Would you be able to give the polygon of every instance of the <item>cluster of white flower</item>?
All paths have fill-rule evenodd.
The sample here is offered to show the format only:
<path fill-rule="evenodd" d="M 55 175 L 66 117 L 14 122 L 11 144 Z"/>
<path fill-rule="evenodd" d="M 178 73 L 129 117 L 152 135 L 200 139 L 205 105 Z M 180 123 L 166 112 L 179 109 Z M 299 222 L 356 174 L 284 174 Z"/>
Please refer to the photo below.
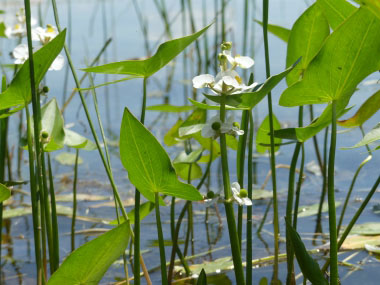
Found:
<path fill-rule="evenodd" d="M 232 42 L 226 42 L 221 45 L 222 51 L 218 57 L 220 63 L 220 67 L 221 71 L 215 76 L 208 74 L 204 74 L 197 76 L 193 78 L 193 87 L 197 89 L 202 88 L 208 87 L 214 93 L 218 95 L 222 94 L 227 95 L 238 94 L 254 88 L 258 83 L 253 83 L 248 86 L 243 83 L 242 79 L 239 75 L 235 70 L 237 66 L 238 67 L 245 69 L 251 68 L 254 64 L 254 60 L 247 56 L 242 56 L 236 55 L 234 58 L 231 54 Z M 230 63 L 231 67 L 228 67 L 228 63 Z"/>
<path fill-rule="evenodd" d="M 203 74 L 193 78 L 193 87 L 197 89 L 208 87 L 214 94 L 221 95 L 229 95 L 238 94 L 252 89 L 258 84 L 255 82 L 248 86 L 244 84 L 242 79 L 235 70 L 238 67 L 245 69 L 252 67 L 254 63 L 253 59 L 247 56 L 242 56 L 236 55 L 234 58 L 231 54 L 232 42 L 224 42 L 221 46 L 222 52 L 218 56 L 221 71 L 215 76 L 208 74 Z M 202 130 L 202 137 L 209 137 L 215 139 L 222 133 L 233 135 L 243 135 L 244 131 L 239 129 L 240 127 L 238 123 L 234 121 L 232 116 L 227 119 L 226 122 L 221 122 L 218 116 L 214 116 L 206 123 Z M 227 66 L 229 62 L 230 67 Z"/>
<path fill-rule="evenodd" d="M 232 198 L 230 202 L 233 201 L 237 203 L 241 206 L 252 206 L 252 202 L 250 198 L 248 198 L 248 193 L 245 189 L 241 189 L 239 183 L 234 181 L 231 185 L 231 190 L 233 195 Z M 209 207 L 215 204 L 216 204 L 220 197 L 212 191 L 208 191 L 206 199 L 205 197 L 204 202 L 206 205 L 206 207 Z"/>
<path fill-rule="evenodd" d="M 26 35 L 26 24 L 25 11 L 22 7 L 16 14 L 16 24 L 10 27 L 6 27 L 5 33 L 8 38 L 19 38 L 20 42 Z M 45 28 L 40 27 L 36 27 L 32 29 L 32 40 L 40 43 L 41 44 L 37 49 L 47 44 L 58 35 L 57 28 L 53 26 L 48 24 Z M 28 59 L 29 55 L 28 45 L 22 43 L 16 46 L 13 51 L 12 54 L 15 64 L 22 64 Z M 62 55 L 58 55 L 48 70 L 61 70 L 64 65 L 64 58 Z M 33 17 L 31 20 L 31 25 L 35 26 L 37 22 Z"/>

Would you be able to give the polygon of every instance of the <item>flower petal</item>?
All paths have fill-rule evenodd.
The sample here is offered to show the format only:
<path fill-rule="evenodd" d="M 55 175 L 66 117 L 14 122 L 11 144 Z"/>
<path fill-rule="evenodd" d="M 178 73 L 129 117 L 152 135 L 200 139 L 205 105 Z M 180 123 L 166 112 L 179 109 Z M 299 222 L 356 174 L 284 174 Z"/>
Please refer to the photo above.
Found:
<path fill-rule="evenodd" d="M 214 76 L 213 76 L 209 74 L 203 74 L 198 76 L 197 76 L 193 78 L 192 83 L 193 81 L 193 87 L 198 89 L 199 88 L 203 88 L 210 84 L 214 83 L 215 81 Z"/>
<path fill-rule="evenodd" d="M 55 70 L 57 71 L 62 69 L 64 65 L 64 63 L 65 61 L 63 56 L 59 54 L 53 62 L 49 69 L 50 70 Z"/>
<path fill-rule="evenodd" d="M 241 68 L 246 69 L 252 67 L 254 64 L 254 60 L 251 58 L 247 56 L 236 56 L 234 60 L 235 60 L 236 65 L 240 67 Z"/>

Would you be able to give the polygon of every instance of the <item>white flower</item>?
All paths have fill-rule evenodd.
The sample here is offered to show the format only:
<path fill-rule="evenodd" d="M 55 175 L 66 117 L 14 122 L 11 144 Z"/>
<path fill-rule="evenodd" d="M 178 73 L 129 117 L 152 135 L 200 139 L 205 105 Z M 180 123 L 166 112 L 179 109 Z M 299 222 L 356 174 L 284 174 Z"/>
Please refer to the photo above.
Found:
<path fill-rule="evenodd" d="M 58 34 L 57 28 L 53 26 L 48 24 L 45 29 L 41 27 L 36 27 L 32 32 L 32 40 L 36 41 L 40 41 L 44 46 L 46 44 L 56 37 Z"/>
<path fill-rule="evenodd" d="M 225 133 L 236 136 L 244 135 L 244 130 L 241 130 L 239 125 L 234 119 L 231 115 L 221 127 L 221 133 Z"/>
<path fill-rule="evenodd" d="M 206 138 L 216 138 L 219 136 L 222 123 L 218 115 L 212 117 L 203 127 L 201 131 L 201 135 Z"/>
<path fill-rule="evenodd" d="M 199 88 L 209 87 L 215 94 L 221 94 L 223 93 L 227 95 L 238 94 L 254 88 L 258 83 L 254 83 L 248 86 L 243 83 L 241 78 L 237 72 L 233 70 L 223 71 L 219 72 L 215 79 L 211 74 L 205 74 L 197 76 L 193 78 L 193 87 L 198 89 Z"/>
<path fill-rule="evenodd" d="M 222 133 L 224 133 L 232 135 L 243 135 L 244 131 L 239 129 L 238 123 L 234 122 L 234 120 L 232 116 L 229 117 L 226 121 L 227 122 L 222 123 L 219 117 L 219 115 L 215 115 L 217 116 L 212 117 L 203 127 L 201 131 L 202 136 L 206 138 L 211 138 L 215 139 Z"/>
<path fill-rule="evenodd" d="M 232 66 L 232 70 L 233 69 L 237 66 L 241 68 L 246 69 L 250 68 L 254 65 L 254 61 L 251 57 L 245 56 L 236 55 L 235 57 L 231 56 L 231 51 L 229 50 L 224 50 L 223 53 L 227 58 L 227 59 Z"/>
<path fill-rule="evenodd" d="M 20 65 L 18 64 L 22 64 L 28 59 L 29 55 L 28 46 L 25 44 L 20 44 L 13 50 L 12 55 L 15 59 L 14 63 Z M 50 67 L 49 70 L 60 70 L 63 68 L 64 64 L 64 58 L 62 55 L 58 55 L 53 62 Z"/>
<path fill-rule="evenodd" d="M 22 7 L 16 14 L 16 22 L 17 23 L 12 26 L 11 25 L 6 27 L 5 34 L 8 38 L 17 37 L 23 38 L 26 34 L 26 22 L 25 11 Z M 31 26 L 33 26 L 37 23 L 36 19 L 32 18 L 31 19 Z"/>
<path fill-rule="evenodd" d="M 240 186 L 238 182 L 235 182 L 231 184 L 231 188 L 233 196 L 233 199 L 240 205 L 250 206 L 252 205 L 252 201 L 247 197 L 242 197 L 241 192 Z"/>
<path fill-rule="evenodd" d="M 15 60 L 14 63 L 17 64 L 22 64 L 27 60 L 29 56 L 28 51 L 28 46 L 25 44 L 21 44 L 17 46 L 16 46 L 12 52 L 12 56 L 13 56 Z"/>

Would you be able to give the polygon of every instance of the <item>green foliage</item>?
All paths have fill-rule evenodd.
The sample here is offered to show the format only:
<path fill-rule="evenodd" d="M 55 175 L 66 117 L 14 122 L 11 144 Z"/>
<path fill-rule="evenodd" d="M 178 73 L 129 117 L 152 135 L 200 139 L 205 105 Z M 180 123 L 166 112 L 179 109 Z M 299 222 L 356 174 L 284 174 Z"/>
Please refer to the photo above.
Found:
<path fill-rule="evenodd" d="M 156 53 L 151 57 L 147 59 L 143 60 L 127 60 L 119 62 L 110 63 L 102 66 L 92 67 L 84 69 L 84 71 L 91 72 L 99 73 L 116 74 L 133 75 L 148 78 L 166 65 L 180 53 L 189 45 L 205 32 L 210 26 L 210 25 L 191 35 L 185 37 L 172 40 L 166 42 L 160 45 Z"/>
<path fill-rule="evenodd" d="M 270 118 L 268 115 L 263 121 L 260 126 L 257 132 L 256 141 L 256 151 L 259 153 L 264 153 L 268 150 L 270 150 L 270 142 L 271 144 L 269 132 L 270 132 Z M 277 130 L 281 128 L 281 126 L 278 120 L 274 115 L 273 118 L 274 130 Z M 280 138 L 276 138 L 275 137 L 274 142 L 276 145 L 280 144 L 282 140 Z M 279 150 L 280 146 L 275 146 L 275 151 Z"/>
<path fill-rule="evenodd" d="M 366 121 L 376 113 L 380 108 L 380 91 L 377 91 L 363 103 L 355 114 L 355 115 L 348 119 L 339 121 L 337 122 L 340 126 L 348 128 L 351 128 L 363 125 Z"/>
<path fill-rule="evenodd" d="M 1 203 L 9 198 L 10 198 L 11 194 L 11 192 L 9 188 L 2 184 L 0 184 L 0 203 Z"/>
<path fill-rule="evenodd" d="M 0 110 L 4 110 L 13 107 L 18 107 L 19 110 L 31 101 L 31 93 L 29 69 L 29 60 L 27 60 L 21 67 L 9 86 L 5 91 L 0 94 Z M 36 89 L 46 73 L 54 60 L 58 55 L 62 49 L 65 41 L 66 30 L 64 30 L 50 42 L 34 53 L 35 79 Z M 12 115 L 12 112 L 8 113 Z"/>
<path fill-rule="evenodd" d="M 64 121 L 57 103 L 55 97 L 48 102 L 41 108 L 41 121 L 42 127 L 41 131 L 47 132 L 49 136 L 48 142 L 43 145 L 44 151 L 49 152 L 58 150 L 63 148 L 64 144 L 65 136 L 64 125 Z"/>
<path fill-rule="evenodd" d="M 185 112 L 193 110 L 195 108 L 192 106 L 176 106 L 168 104 L 163 104 L 159 105 L 149 106 L 145 110 L 152 111 L 169 112 L 173 112 L 177 113 L 181 112 Z"/>
<path fill-rule="evenodd" d="M 130 111 L 126 108 L 123 116 L 120 134 L 120 153 L 122 164 L 128 172 L 129 179 L 144 196 L 150 201 L 154 202 L 154 193 L 160 193 L 188 200 L 202 200 L 201 194 L 192 186 L 181 182 L 177 179 L 177 175 L 167 154 L 155 137 L 130 113 Z"/>
<path fill-rule="evenodd" d="M 355 12 L 356 8 L 346 0 L 317 0 L 317 3 L 323 12 L 327 19 L 332 29 L 334 30 L 342 23 L 351 15 Z"/>
<path fill-rule="evenodd" d="M 298 218 L 307 217 L 315 215 L 317 215 L 319 210 L 319 203 L 315 203 L 315 204 L 304 206 L 299 206 L 298 214 Z M 328 203 L 326 202 L 325 201 L 322 205 L 322 207 L 321 212 L 323 213 L 328 212 Z M 338 208 L 342 203 L 340 202 L 335 202 L 335 207 Z"/>
<path fill-rule="evenodd" d="M 372 12 L 380 19 L 380 2 L 377 0 L 357 0 L 362 6 L 367 8 L 368 9 Z"/>
<path fill-rule="evenodd" d="M 366 222 L 368 223 L 358 224 L 354 225 L 350 232 L 350 234 L 367 235 L 365 236 L 378 235 L 380 234 L 380 223 L 376 222 Z"/>
<path fill-rule="evenodd" d="M 295 61 L 301 57 L 300 63 L 288 74 L 286 79 L 289 86 L 298 81 L 302 76 L 308 65 L 314 56 L 317 54 L 326 38 L 330 34 L 330 29 L 327 21 L 317 4 L 313 4 L 299 17 L 293 26 L 289 38 L 287 52 L 286 65 L 291 66 Z"/>
<path fill-rule="evenodd" d="M 180 127 L 183 123 L 183 121 L 182 119 L 178 119 L 174 126 L 165 134 L 164 138 L 164 142 L 167 146 L 171 146 L 176 144 L 180 141 L 179 136 L 179 131 L 178 131 Z"/>
<path fill-rule="evenodd" d="M 329 284 L 324 277 L 322 272 L 319 267 L 318 263 L 314 260 L 312 258 L 307 251 L 298 233 L 292 227 L 286 219 L 287 232 L 289 232 L 290 241 L 296 256 L 299 265 L 304 276 L 313 284 Z"/>
<path fill-rule="evenodd" d="M 288 29 L 277 25 L 269 24 L 268 25 L 268 31 L 279 38 L 285 42 L 288 42 L 291 31 Z M 256 20 L 254 21 L 262 26 L 263 26 L 263 23 L 260 21 Z"/>
<path fill-rule="evenodd" d="M 98 284 L 107 270 L 117 258 L 122 255 L 129 242 L 130 230 L 130 225 L 126 222 L 104 234 L 85 244 L 77 249 L 67 257 L 57 271 L 53 274 L 48 282 L 49 285 L 60 284 Z"/>
<path fill-rule="evenodd" d="M 190 180 L 200 179 L 202 176 L 202 169 L 199 164 L 195 163 L 190 164 L 186 163 L 173 163 L 173 165 L 178 176 L 185 181 L 188 181 L 189 179 L 189 172 L 190 174 Z M 190 168 L 191 166 L 191 170 Z"/>
<path fill-rule="evenodd" d="M 64 132 L 65 134 L 64 141 L 64 145 L 68 146 L 68 147 L 81 149 L 91 151 L 89 150 L 93 150 L 97 149 L 97 147 L 95 143 L 79 134 L 69 129 L 64 128 Z"/>
<path fill-rule="evenodd" d="M 182 137 L 190 135 L 198 132 L 201 131 L 206 121 L 206 111 L 203 109 L 198 108 L 193 111 L 193 112 L 182 124 L 178 130 L 178 133 L 180 137 Z"/>
<path fill-rule="evenodd" d="M 280 105 L 285 106 L 297 106 L 309 104 L 318 104 L 335 100 L 349 100 L 359 82 L 375 71 L 380 69 L 380 59 L 377 54 L 380 49 L 380 21 L 372 13 L 365 9 L 360 8 L 327 38 L 323 46 L 319 52 L 310 63 L 304 74 L 303 80 L 296 83 L 285 90 L 280 99 Z"/>

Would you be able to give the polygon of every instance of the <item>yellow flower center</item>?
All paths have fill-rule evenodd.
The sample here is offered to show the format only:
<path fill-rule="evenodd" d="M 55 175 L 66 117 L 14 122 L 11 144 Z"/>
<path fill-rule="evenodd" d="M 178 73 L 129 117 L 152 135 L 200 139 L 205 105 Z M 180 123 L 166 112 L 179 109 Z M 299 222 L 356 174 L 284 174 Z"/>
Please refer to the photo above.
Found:
<path fill-rule="evenodd" d="M 235 78 L 240 85 L 242 84 L 242 78 L 238 76 L 235 76 Z"/>

